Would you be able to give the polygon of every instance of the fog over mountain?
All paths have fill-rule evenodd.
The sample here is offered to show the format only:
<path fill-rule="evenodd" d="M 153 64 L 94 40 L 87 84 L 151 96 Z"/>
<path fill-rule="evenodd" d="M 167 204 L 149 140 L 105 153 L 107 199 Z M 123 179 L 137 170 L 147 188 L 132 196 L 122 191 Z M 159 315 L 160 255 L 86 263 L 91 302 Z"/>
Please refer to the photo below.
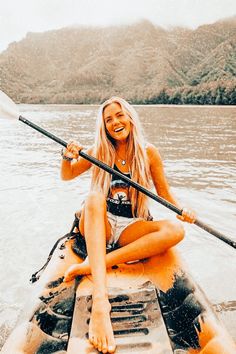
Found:
<path fill-rule="evenodd" d="M 164 29 L 144 20 L 135 24 L 102 28 L 98 27 L 72 27 L 40 33 L 30 33 L 21 41 L 10 44 L 7 50 L 0 54 L 0 88 L 12 97 L 16 102 L 35 103 L 98 103 L 112 95 L 119 95 L 133 102 L 143 102 L 147 101 L 164 89 L 174 91 L 188 87 L 201 89 L 222 82 L 226 85 L 235 85 L 236 71 L 236 16 L 210 25 L 203 25 L 194 30 L 183 28 Z"/>

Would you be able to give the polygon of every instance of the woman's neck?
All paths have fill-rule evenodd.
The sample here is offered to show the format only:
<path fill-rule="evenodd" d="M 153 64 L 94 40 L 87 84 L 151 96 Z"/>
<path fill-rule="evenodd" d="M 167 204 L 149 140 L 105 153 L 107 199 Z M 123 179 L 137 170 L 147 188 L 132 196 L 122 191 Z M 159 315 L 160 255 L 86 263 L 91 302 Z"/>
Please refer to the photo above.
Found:
<path fill-rule="evenodd" d="M 125 140 L 124 142 L 120 142 L 116 143 L 115 148 L 116 152 L 121 155 L 126 154 L 127 148 L 127 143 Z"/>

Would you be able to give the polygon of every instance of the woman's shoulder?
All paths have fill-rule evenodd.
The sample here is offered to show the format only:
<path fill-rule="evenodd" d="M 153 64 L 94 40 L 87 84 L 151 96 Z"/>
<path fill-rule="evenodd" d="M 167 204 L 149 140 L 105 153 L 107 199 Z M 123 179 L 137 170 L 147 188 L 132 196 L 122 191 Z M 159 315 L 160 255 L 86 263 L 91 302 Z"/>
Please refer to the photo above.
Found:
<path fill-rule="evenodd" d="M 156 164 L 156 162 L 160 162 L 162 161 L 160 153 L 159 154 L 158 148 L 154 145 L 148 142 L 147 142 L 145 147 L 146 149 L 147 156 L 149 160 L 150 164 L 151 164 L 154 160 Z"/>

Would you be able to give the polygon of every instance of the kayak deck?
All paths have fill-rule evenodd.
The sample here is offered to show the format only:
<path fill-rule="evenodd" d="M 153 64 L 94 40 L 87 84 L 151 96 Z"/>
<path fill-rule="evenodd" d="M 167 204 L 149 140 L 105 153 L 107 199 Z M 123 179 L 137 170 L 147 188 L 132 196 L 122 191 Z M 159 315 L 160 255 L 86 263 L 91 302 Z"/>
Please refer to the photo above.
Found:
<path fill-rule="evenodd" d="M 162 354 L 171 354 L 173 353 L 162 317 L 158 302 L 156 288 L 150 281 L 131 289 L 125 290 L 117 288 L 109 288 L 109 300 L 112 306 L 111 315 L 111 319 L 117 346 L 116 353 L 128 354 L 131 353 Z M 86 353 L 98 353 L 87 341 L 89 320 L 91 312 L 92 300 L 91 295 L 78 296 L 76 299 L 72 326 L 68 350 L 68 354 L 77 353 L 79 348 L 83 347 L 87 349 Z"/>
<path fill-rule="evenodd" d="M 222 324 L 216 316 L 211 305 L 206 299 L 204 294 L 188 273 L 187 269 L 178 253 L 175 249 L 170 249 L 168 252 L 136 263 L 122 264 L 113 267 L 107 270 L 107 282 L 110 300 L 112 307 L 111 317 L 116 341 L 118 354 L 141 353 L 154 354 L 236 354 L 236 347 L 231 338 Z M 68 237 L 65 242 L 60 242 L 56 248 L 51 259 L 36 285 L 32 290 L 32 301 L 28 301 L 27 308 L 18 325 L 9 337 L 1 352 L 5 354 L 66 354 L 81 354 L 98 353 L 87 341 L 88 326 L 91 308 L 92 276 L 85 276 L 68 283 L 63 283 L 63 275 L 71 264 L 83 261 L 80 253 L 75 254 L 74 247 L 75 240 Z"/>

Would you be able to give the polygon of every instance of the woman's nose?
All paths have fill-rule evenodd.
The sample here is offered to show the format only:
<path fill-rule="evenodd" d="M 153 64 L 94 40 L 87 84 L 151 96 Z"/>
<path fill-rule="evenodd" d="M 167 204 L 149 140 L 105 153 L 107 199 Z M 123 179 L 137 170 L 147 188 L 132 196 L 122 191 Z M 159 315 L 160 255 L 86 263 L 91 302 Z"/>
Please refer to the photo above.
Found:
<path fill-rule="evenodd" d="M 113 123 L 114 125 L 119 123 L 119 118 L 118 117 L 114 117 L 113 119 Z"/>

